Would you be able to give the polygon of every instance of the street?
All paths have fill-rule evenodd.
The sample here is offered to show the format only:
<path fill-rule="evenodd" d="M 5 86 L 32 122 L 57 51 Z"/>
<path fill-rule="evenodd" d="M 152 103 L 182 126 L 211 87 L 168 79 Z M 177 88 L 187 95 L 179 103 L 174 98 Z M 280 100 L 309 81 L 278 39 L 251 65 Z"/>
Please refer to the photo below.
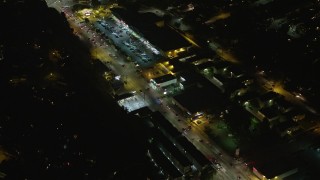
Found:
<path fill-rule="evenodd" d="M 71 1 L 64 2 L 47 0 L 48 5 L 55 8 L 59 11 L 67 11 L 67 17 L 70 24 L 75 31 L 75 32 L 82 40 L 91 42 L 91 48 L 92 56 L 102 61 L 107 66 L 117 75 L 121 76 L 126 82 L 123 89 L 119 93 L 134 92 L 142 98 L 152 111 L 158 111 L 162 113 L 170 123 L 180 131 L 184 128 L 191 126 L 191 130 L 185 131 L 183 134 L 195 147 L 207 157 L 216 159 L 221 166 L 216 175 L 214 175 L 213 179 L 229 179 L 231 180 L 240 178 L 243 179 L 251 179 L 253 180 L 258 179 L 243 162 L 234 159 L 234 157 L 230 156 L 219 147 L 206 135 L 200 125 L 190 122 L 183 114 L 179 114 L 170 110 L 171 101 L 170 97 L 163 97 L 163 93 L 149 88 L 149 82 L 137 72 L 137 68 L 135 64 L 126 60 L 127 56 L 122 54 L 118 51 L 110 44 L 98 33 L 95 30 L 89 23 L 80 23 L 75 16 L 71 14 L 71 10 L 68 10 L 68 6 L 72 6 Z M 162 104 L 158 104 L 153 100 L 159 98 L 162 97 Z"/>

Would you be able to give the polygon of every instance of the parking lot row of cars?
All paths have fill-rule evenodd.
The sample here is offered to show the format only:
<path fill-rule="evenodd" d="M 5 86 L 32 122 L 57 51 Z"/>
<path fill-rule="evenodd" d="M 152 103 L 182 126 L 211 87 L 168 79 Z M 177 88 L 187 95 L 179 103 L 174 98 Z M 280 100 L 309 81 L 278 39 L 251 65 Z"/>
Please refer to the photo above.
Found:
<path fill-rule="evenodd" d="M 145 66 L 152 65 L 153 57 L 152 59 L 153 55 L 151 51 L 150 53 L 147 48 L 144 44 L 141 39 L 137 38 L 134 34 L 136 34 L 129 29 L 129 28 L 122 24 L 117 22 L 111 18 L 108 18 L 108 20 L 97 20 L 96 25 L 100 30 L 100 31 L 107 33 L 104 35 L 111 37 L 112 40 L 113 38 L 114 43 L 127 53 L 127 55 L 131 56 L 135 62 L 136 61 L 139 65 Z"/>

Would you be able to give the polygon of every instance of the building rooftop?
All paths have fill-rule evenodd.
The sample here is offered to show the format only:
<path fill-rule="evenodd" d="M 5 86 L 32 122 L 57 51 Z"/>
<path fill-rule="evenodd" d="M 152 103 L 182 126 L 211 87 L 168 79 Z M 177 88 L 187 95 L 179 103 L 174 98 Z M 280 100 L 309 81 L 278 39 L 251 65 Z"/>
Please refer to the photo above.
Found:
<path fill-rule="evenodd" d="M 209 61 L 202 63 L 196 66 L 196 67 L 198 70 L 202 70 L 207 68 L 214 67 L 214 62 L 210 61 Z"/>
<path fill-rule="evenodd" d="M 176 79 L 177 78 L 173 75 L 171 74 L 167 74 L 159 77 L 154 78 L 153 80 L 158 84 L 166 82 L 172 80 Z"/>
<path fill-rule="evenodd" d="M 181 136 L 181 133 L 174 127 L 172 125 L 161 113 L 157 111 L 158 112 L 154 112 L 151 119 L 152 122 L 155 126 L 163 128 L 163 131 L 164 129 L 166 133 L 167 133 L 173 138 L 180 136 Z"/>
<path fill-rule="evenodd" d="M 232 72 L 232 74 L 236 77 L 242 76 L 243 75 L 245 71 L 242 69 L 241 68 L 241 67 L 235 65 L 231 65 L 227 67 L 228 71 L 231 72 Z"/>
<path fill-rule="evenodd" d="M 144 14 L 140 14 L 136 12 L 130 11 L 126 9 L 120 8 L 113 8 L 112 11 L 113 14 L 124 21 L 127 24 L 137 30 L 140 35 L 144 37 L 152 44 L 164 51 L 174 50 L 179 48 L 192 46 L 192 45 L 179 34 L 169 27 L 165 25 L 161 27 L 156 26 L 154 21 L 153 23 L 154 18 L 150 18 L 151 15 L 149 13 L 146 17 Z"/>
<path fill-rule="evenodd" d="M 210 161 L 197 149 L 196 148 L 196 147 L 183 136 L 182 136 L 178 138 L 177 141 L 187 152 L 191 154 L 191 155 L 202 167 L 208 164 L 210 164 Z"/>
<path fill-rule="evenodd" d="M 266 118 L 271 119 L 278 116 L 279 115 L 279 111 L 275 108 L 272 106 L 270 107 L 262 108 L 260 111 L 261 113 L 265 115 Z"/>
<path fill-rule="evenodd" d="M 226 61 L 220 60 L 216 60 L 218 61 L 214 61 L 214 67 L 219 70 L 225 68 L 229 67 L 230 65 L 230 63 Z"/>
<path fill-rule="evenodd" d="M 289 120 L 297 121 L 302 120 L 304 119 L 306 114 L 307 114 L 305 110 L 300 108 L 295 107 L 294 106 L 291 110 L 284 113 L 285 117 Z"/>
<path fill-rule="evenodd" d="M 116 100 L 126 99 L 127 98 L 132 97 L 135 95 L 133 94 L 129 92 L 130 93 L 125 93 L 120 95 L 116 94 L 115 97 Z"/>
<path fill-rule="evenodd" d="M 179 77 L 183 79 L 184 81 L 182 83 L 184 86 L 189 87 L 193 85 L 196 85 L 203 77 L 198 73 L 187 71 L 183 71 L 179 73 Z"/>
<path fill-rule="evenodd" d="M 215 86 L 210 83 L 208 86 L 208 84 L 204 84 L 198 83 L 197 86 L 193 86 L 188 88 L 182 93 L 178 95 L 174 96 L 174 98 L 179 104 L 185 108 L 191 113 L 195 113 L 199 111 L 202 111 L 207 109 L 212 108 L 219 104 L 223 103 L 222 98 L 223 100 L 222 95 L 219 89 Z"/>
<path fill-rule="evenodd" d="M 291 107 L 294 105 L 292 103 L 288 101 L 284 98 L 278 98 L 276 101 L 279 106 L 284 107 Z"/>
<path fill-rule="evenodd" d="M 153 112 L 151 111 L 149 107 L 145 106 L 147 107 L 143 107 L 139 109 L 137 109 L 135 110 L 130 112 L 130 114 L 133 114 L 138 116 L 142 118 L 150 116 Z"/>
<path fill-rule="evenodd" d="M 172 69 L 171 72 L 176 73 L 178 73 L 186 69 L 188 69 L 187 64 L 179 61 L 178 59 L 171 59 L 170 61 L 170 65 L 173 65 L 174 69 L 173 67 L 173 71 Z"/>
<path fill-rule="evenodd" d="M 240 96 L 236 96 L 236 99 L 240 101 L 240 102 L 249 101 L 250 101 L 256 98 L 259 94 L 255 91 L 248 91 L 244 93 L 244 94 Z"/>
<path fill-rule="evenodd" d="M 255 168 L 259 172 L 266 177 L 266 179 L 274 178 L 275 177 L 285 173 L 297 167 L 297 162 L 295 162 L 292 158 L 280 157 L 278 158 L 273 158 L 273 160 L 271 160 L 261 163 L 256 163 Z"/>
<path fill-rule="evenodd" d="M 281 0 L 283 1 L 275 0 L 277 1 L 272 1 L 264 6 L 262 7 L 267 10 L 264 12 L 268 12 L 269 15 L 271 15 L 276 18 L 279 17 L 285 17 L 288 13 L 296 11 L 297 9 L 301 7 L 301 5 L 306 4 L 302 2 L 304 1 L 294 0 Z M 290 3 L 290 6 L 288 6 L 288 3 Z"/>
<path fill-rule="evenodd" d="M 182 152 L 178 150 L 176 146 L 175 147 L 172 141 L 171 141 L 166 137 L 161 132 L 157 131 L 156 136 L 157 142 L 159 142 L 165 149 L 169 151 L 172 156 L 182 165 L 185 167 L 186 166 L 190 166 L 191 164 L 191 163 L 187 158 L 186 156 L 181 153 Z"/>
<path fill-rule="evenodd" d="M 165 156 L 156 145 L 152 145 L 151 144 L 150 149 L 152 156 L 160 167 L 164 169 L 165 172 L 169 174 L 172 178 L 177 178 L 182 176 L 182 175 L 177 169 Z"/>
<path fill-rule="evenodd" d="M 231 93 L 235 91 L 243 88 L 248 88 L 243 84 L 245 83 L 243 83 L 237 79 L 228 79 L 226 83 L 225 85 L 224 83 L 224 85 L 226 92 L 230 92 Z"/>

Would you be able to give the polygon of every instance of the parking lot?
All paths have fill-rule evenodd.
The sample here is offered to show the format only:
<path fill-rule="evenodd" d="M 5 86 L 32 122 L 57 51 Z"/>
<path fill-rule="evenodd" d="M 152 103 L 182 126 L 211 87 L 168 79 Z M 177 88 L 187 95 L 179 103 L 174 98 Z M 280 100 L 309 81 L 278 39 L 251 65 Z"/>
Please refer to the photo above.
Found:
<path fill-rule="evenodd" d="M 99 30 L 104 37 L 111 40 L 117 48 L 126 54 L 135 64 L 143 69 L 145 68 L 152 67 L 158 60 L 163 58 L 162 54 L 154 47 L 148 41 L 141 37 L 129 28 L 126 24 L 112 16 L 104 20 L 97 20 L 94 24 L 95 28 Z"/>

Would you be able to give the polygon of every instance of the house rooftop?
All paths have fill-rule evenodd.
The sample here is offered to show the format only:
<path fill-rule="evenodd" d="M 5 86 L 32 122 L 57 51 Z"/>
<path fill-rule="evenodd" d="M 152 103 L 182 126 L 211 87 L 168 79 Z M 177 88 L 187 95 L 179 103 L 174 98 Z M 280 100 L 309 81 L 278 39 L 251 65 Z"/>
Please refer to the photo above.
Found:
<path fill-rule="evenodd" d="M 281 131 L 284 131 L 291 127 L 298 125 L 294 122 L 290 120 L 288 120 L 283 122 L 282 122 L 276 125 L 276 128 Z"/>
<path fill-rule="evenodd" d="M 286 109 L 291 108 L 294 106 L 291 102 L 288 101 L 283 98 L 280 98 L 276 100 L 276 103 L 279 107 L 280 108 Z"/>
<path fill-rule="evenodd" d="M 230 63 L 226 61 L 220 60 L 214 62 L 214 66 L 215 68 L 220 70 L 221 69 L 226 68 L 230 66 Z"/>
<path fill-rule="evenodd" d="M 214 62 L 210 61 L 208 61 L 203 63 L 202 63 L 198 65 L 196 65 L 196 68 L 199 70 L 203 70 L 207 68 L 214 67 Z"/>
<path fill-rule="evenodd" d="M 273 100 L 278 98 L 282 96 L 281 95 L 277 93 L 272 91 L 268 91 L 267 93 L 261 95 L 259 98 L 262 102 L 265 102 L 269 100 Z"/>
<path fill-rule="evenodd" d="M 255 99 L 258 95 L 259 94 L 255 91 L 247 91 L 247 92 L 240 96 L 237 96 L 236 99 L 237 99 L 241 102 L 248 101 Z"/>
<path fill-rule="evenodd" d="M 279 111 L 272 106 L 270 107 L 262 108 L 260 111 L 261 113 L 265 115 L 266 118 L 271 119 L 279 115 Z"/>
<path fill-rule="evenodd" d="M 227 67 L 228 71 L 232 72 L 236 77 L 244 74 L 245 71 L 238 66 L 234 65 L 231 65 Z"/>
<path fill-rule="evenodd" d="M 240 81 L 236 79 L 229 79 L 225 85 L 226 92 L 235 92 L 233 91 L 241 89 L 243 88 L 247 88 L 247 86 L 246 86 Z"/>

